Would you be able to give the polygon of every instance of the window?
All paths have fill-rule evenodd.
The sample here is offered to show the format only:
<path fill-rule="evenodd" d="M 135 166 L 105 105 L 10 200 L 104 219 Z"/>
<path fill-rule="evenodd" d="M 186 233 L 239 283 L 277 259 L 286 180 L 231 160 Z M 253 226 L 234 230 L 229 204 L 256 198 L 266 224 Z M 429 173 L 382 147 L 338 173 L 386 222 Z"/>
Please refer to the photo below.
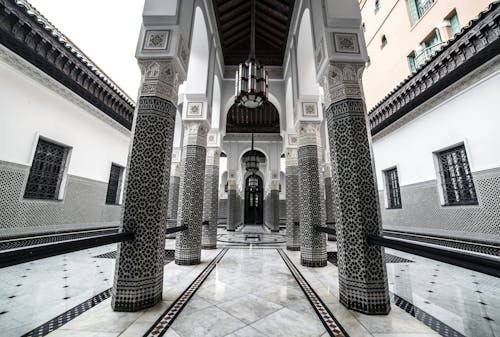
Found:
<path fill-rule="evenodd" d="M 375 0 L 375 13 L 377 13 L 380 9 L 380 0 Z"/>
<path fill-rule="evenodd" d="M 415 53 L 413 52 L 406 58 L 408 58 L 408 62 L 410 70 L 411 73 L 415 73 L 417 71 L 415 61 Z"/>
<path fill-rule="evenodd" d="M 386 35 L 383 35 L 381 39 L 381 47 L 379 48 L 383 49 L 387 44 L 387 40 Z"/>
<path fill-rule="evenodd" d="M 408 0 L 408 3 L 410 14 L 412 21 L 413 25 L 423 16 L 432 5 L 434 2 L 434 0 Z"/>
<path fill-rule="evenodd" d="M 106 204 L 114 205 L 118 205 L 120 202 L 120 195 L 121 185 L 123 173 L 123 167 L 113 164 L 111 166 L 110 174 L 107 191 L 106 198 Z"/>
<path fill-rule="evenodd" d="M 455 12 L 449 19 L 450 23 L 451 35 L 454 36 L 458 33 L 459 33 L 461 29 L 457 14 Z"/>
<path fill-rule="evenodd" d="M 59 197 L 59 193 L 68 154 L 68 148 L 43 139 L 39 139 L 29 174 L 24 196 L 24 198 L 33 199 L 38 199 L 57 200 Z"/>
<path fill-rule="evenodd" d="M 433 57 L 435 53 L 441 49 L 444 43 L 442 42 L 441 37 L 438 30 L 436 28 L 428 37 L 425 41 L 421 43 L 418 50 L 414 52 L 414 56 L 413 60 L 415 69 L 426 63 L 428 61 Z"/>
<path fill-rule="evenodd" d="M 477 197 L 465 149 L 466 148 L 462 145 L 437 153 L 440 172 L 441 183 L 443 191 L 444 201 L 444 205 L 471 205 L 478 204 Z"/>
<path fill-rule="evenodd" d="M 387 200 L 387 208 L 392 209 L 401 208 L 402 206 L 401 199 L 399 182 L 398 177 L 397 168 L 393 168 L 384 171 L 385 179 L 386 190 Z"/>

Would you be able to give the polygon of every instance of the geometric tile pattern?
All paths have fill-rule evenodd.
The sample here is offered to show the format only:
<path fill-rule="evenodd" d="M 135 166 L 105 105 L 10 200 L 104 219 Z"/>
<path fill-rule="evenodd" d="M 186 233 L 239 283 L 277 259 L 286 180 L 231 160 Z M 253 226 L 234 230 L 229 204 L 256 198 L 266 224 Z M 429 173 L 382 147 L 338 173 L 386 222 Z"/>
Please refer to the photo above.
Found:
<path fill-rule="evenodd" d="M 500 237 L 500 196 L 500 168 L 491 169 L 472 173 L 480 205 L 471 207 L 464 206 L 442 207 L 438 191 L 441 186 L 434 180 L 401 187 L 401 198 L 406 201 L 402 208 L 397 210 L 387 210 L 382 207 L 382 216 L 384 228 L 406 231 L 462 238 L 466 241 L 474 238 L 487 241 L 497 241 Z M 383 201 L 385 191 L 379 191 L 381 200 Z"/>
<path fill-rule="evenodd" d="M 390 310 L 390 303 L 386 269 L 381 247 L 369 245 L 366 239 L 368 235 L 380 236 L 382 229 L 375 181 L 363 99 L 359 81 L 365 65 L 359 64 L 342 64 L 336 63 L 330 65 L 323 83 L 327 105 L 325 112 L 329 137 L 330 155 L 332 166 L 332 179 L 337 241 L 338 253 L 340 302 L 347 308 L 369 314 L 387 314 Z"/>
<path fill-rule="evenodd" d="M 171 219 L 175 220 L 167 224 L 167 228 L 170 228 L 176 226 L 176 222 L 177 218 L 178 210 L 179 190 L 180 186 L 180 176 L 170 176 L 169 189 L 168 203 L 167 212 L 167 219 Z M 168 238 L 175 238 L 176 234 L 177 233 L 173 233 L 166 236 Z"/>
<path fill-rule="evenodd" d="M 277 249 L 277 250 L 304 293 L 316 312 L 330 336 L 339 337 L 350 337 L 339 322 L 310 285 L 290 259 L 283 251 L 282 249 Z"/>
<path fill-rule="evenodd" d="M 110 288 L 96 295 L 82 303 L 70 309 L 58 316 L 52 319 L 29 332 L 21 336 L 23 337 L 40 337 L 45 336 L 77 317 L 98 304 L 105 300 L 111 296 L 111 288 Z"/>
<path fill-rule="evenodd" d="M 386 253 L 384 255 L 385 259 L 385 263 L 413 263 L 416 262 L 402 257 Z M 328 252 L 328 261 L 337 266 L 338 266 L 338 256 L 337 252 Z"/>
<path fill-rule="evenodd" d="M 4 250 L 17 248 L 36 245 L 40 245 L 68 240 L 72 240 L 110 234 L 114 234 L 118 233 L 118 229 L 112 228 L 107 229 L 88 231 L 82 231 L 80 232 L 56 235 L 38 236 L 33 238 L 29 238 L 11 239 L 7 241 L 0 241 L 0 251 Z"/>
<path fill-rule="evenodd" d="M 320 190 L 319 157 L 318 159 L 318 146 L 314 145 L 301 145 L 298 149 L 299 187 L 299 197 L 300 203 L 299 207 L 300 229 L 300 238 L 301 264 L 310 267 L 322 267 L 327 265 L 326 242 L 326 235 L 315 228 L 324 225 L 324 220 L 321 201 L 323 197 Z"/>
<path fill-rule="evenodd" d="M 287 241 L 287 249 L 294 251 L 300 250 L 300 237 L 299 214 L 299 185 L 298 166 L 286 166 L 286 209 L 287 225 L 286 229 Z"/>
<path fill-rule="evenodd" d="M 237 196 L 237 191 L 233 189 L 229 189 L 227 193 L 228 194 L 227 209 L 227 230 L 230 231 L 235 231 L 237 224 L 237 216 L 236 211 L 238 206 L 237 205 L 238 201 Z"/>
<path fill-rule="evenodd" d="M 424 311 L 423 310 L 395 294 L 391 292 L 391 298 L 393 303 L 415 318 L 422 322 L 433 330 L 440 334 L 441 336 L 450 337 L 465 337 L 464 335 L 454 329 L 433 316 Z"/>
<path fill-rule="evenodd" d="M 122 218 L 123 232 L 134 232 L 134 240 L 118 243 L 118 254 L 114 280 L 112 304 L 113 309 L 117 311 L 136 311 L 153 305 L 160 301 L 162 296 L 165 236 L 168 194 L 173 136 L 175 124 L 176 108 L 172 102 L 159 97 L 140 96 L 138 106 L 138 110 L 134 129 L 132 147 L 129 157 L 129 161 Z"/>
<path fill-rule="evenodd" d="M 326 177 L 324 178 L 325 190 L 325 197 L 326 218 L 326 222 L 329 223 L 334 223 L 334 210 L 333 197 L 332 182 L 332 178 L 330 177 Z M 336 236 L 333 234 L 328 234 L 328 241 L 332 241 L 336 240 Z M 328 227 L 335 230 L 335 226 L 334 224 L 332 225 L 327 225 L 327 228 Z M 330 166 L 326 166 L 326 169 L 330 169 Z"/>
<path fill-rule="evenodd" d="M 165 265 L 174 260 L 174 250 L 165 250 L 164 261 L 164 265 Z M 98 255 L 92 257 L 96 258 L 100 258 L 115 259 L 116 257 L 117 251 L 112 251 L 110 252 L 105 253 Z"/>
<path fill-rule="evenodd" d="M 0 160 L 0 211 L 0 237 L 8 235 L 39 233 L 56 231 L 60 228 L 75 230 L 101 226 L 118 225 L 120 217 L 120 211 L 121 207 L 113 205 L 105 205 L 107 183 L 67 174 L 63 200 L 57 202 L 40 200 L 23 199 L 24 187 L 28 178 L 30 166 L 7 162 Z"/>
<path fill-rule="evenodd" d="M 228 249 L 224 247 L 217 255 L 207 266 L 201 273 L 188 287 L 170 306 L 154 324 L 144 336 L 147 337 L 158 337 L 164 335 L 177 317 L 202 284 L 226 253 Z"/>
<path fill-rule="evenodd" d="M 334 197 L 335 212 L 339 257 L 339 276 L 340 300 L 347 308 L 370 314 L 387 314 L 390 310 L 390 306 L 386 271 L 382 256 L 382 248 L 377 246 L 370 246 L 366 239 L 367 235 L 380 235 L 381 227 L 378 204 L 372 167 L 371 155 L 367 133 L 363 101 L 359 99 L 348 99 L 331 104 L 326 111 L 328 122 L 332 167 L 333 189 L 337 192 Z"/>
<path fill-rule="evenodd" d="M 202 232 L 202 249 L 215 249 L 217 245 L 217 225 L 218 209 L 219 165 L 207 165 L 205 169 L 203 211 L 203 221 L 208 221 L 208 225 L 203 225 Z"/>
<path fill-rule="evenodd" d="M 188 229 L 177 233 L 175 251 L 175 263 L 179 265 L 192 265 L 200 263 L 201 253 L 202 220 L 203 212 L 203 201 L 204 195 L 203 190 L 205 173 L 206 155 L 206 147 L 201 145 L 185 145 L 183 149 L 182 170 L 182 194 L 179 201 L 181 207 L 178 216 L 178 226 L 187 225 Z"/>

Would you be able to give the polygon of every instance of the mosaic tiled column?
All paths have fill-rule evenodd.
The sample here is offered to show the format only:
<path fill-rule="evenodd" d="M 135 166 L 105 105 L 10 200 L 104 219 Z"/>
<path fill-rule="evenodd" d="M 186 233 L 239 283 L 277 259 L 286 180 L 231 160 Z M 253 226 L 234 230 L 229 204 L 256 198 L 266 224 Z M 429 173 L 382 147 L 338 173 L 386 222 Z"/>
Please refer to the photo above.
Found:
<path fill-rule="evenodd" d="M 176 239 L 175 256 L 175 263 L 179 265 L 192 265 L 200 263 L 201 253 L 202 220 L 203 210 L 203 192 L 205 172 L 206 154 L 206 148 L 208 125 L 206 122 L 192 121 L 184 121 L 184 136 L 182 160 L 182 187 L 180 201 L 180 212 L 178 215 L 178 226 L 185 224 L 189 229 L 177 233 Z"/>
<path fill-rule="evenodd" d="M 140 90 L 131 146 L 129 156 L 122 221 L 122 232 L 134 232 L 134 240 L 118 243 L 118 249 L 111 305 L 115 311 L 136 311 L 153 305 L 160 301 L 162 296 L 166 218 L 172 147 L 175 122 L 177 93 L 179 80 L 177 64 L 172 60 L 140 60 L 139 64 L 143 75 L 143 82 Z"/>
<path fill-rule="evenodd" d="M 326 221 L 328 227 L 335 230 L 335 226 L 334 221 L 335 221 L 334 212 L 333 190 L 331 172 L 331 163 L 325 163 L 324 168 L 324 175 L 325 197 Z M 328 241 L 335 241 L 337 236 L 333 234 L 328 234 Z"/>
<path fill-rule="evenodd" d="M 276 179 L 273 179 L 270 184 L 269 203 L 269 222 L 272 232 L 279 232 L 279 187 L 280 181 Z"/>
<path fill-rule="evenodd" d="M 300 121 L 298 126 L 299 136 L 298 158 L 299 176 L 299 200 L 300 236 L 301 264 L 305 266 L 314 267 L 319 267 L 326 266 L 327 262 L 326 243 L 326 235 L 316 229 L 319 226 L 324 226 L 324 219 L 322 205 L 324 206 L 322 189 L 320 180 L 322 176 L 320 170 L 319 156 L 320 132 L 320 122 L 304 122 Z"/>
<path fill-rule="evenodd" d="M 179 196 L 180 180 L 180 163 L 172 163 L 171 168 L 171 172 L 169 186 L 168 206 L 167 211 L 167 217 L 170 221 L 167 222 L 167 228 L 175 227 L 177 223 L 178 205 Z M 176 233 L 171 234 L 167 234 L 166 237 L 172 239 L 176 237 Z"/>
<path fill-rule="evenodd" d="M 348 308 L 368 314 L 387 314 L 390 310 L 390 305 L 386 271 L 381 247 L 368 245 L 367 235 L 380 235 L 382 228 L 380 218 L 376 184 L 373 170 L 372 159 L 366 121 L 365 106 L 362 95 L 360 80 L 364 64 L 331 63 L 322 84 L 325 90 L 325 101 L 327 108 L 325 112 L 327 117 L 332 167 L 333 188 L 336 192 L 334 196 L 336 229 L 337 229 L 340 301 Z"/>
<path fill-rule="evenodd" d="M 228 197 L 227 206 L 227 231 L 235 231 L 237 223 L 237 207 L 238 209 L 237 188 L 236 181 L 232 179 L 233 180 L 228 180 L 228 189 L 227 193 Z"/>
<path fill-rule="evenodd" d="M 287 225 L 286 229 L 287 243 L 287 250 L 297 251 L 300 250 L 300 228 L 298 224 L 299 222 L 299 181 L 297 149 L 291 148 L 286 151 L 286 205 Z"/>
<path fill-rule="evenodd" d="M 205 172 L 203 211 L 203 222 L 208 221 L 208 224 L 202 225 L 202 249 L 215 249 L 217 245 L 217 228 L 218 208 L 219 166 L 220 150 L 217 148 L 211 147 L 207 149 L 207 154 Z"/>

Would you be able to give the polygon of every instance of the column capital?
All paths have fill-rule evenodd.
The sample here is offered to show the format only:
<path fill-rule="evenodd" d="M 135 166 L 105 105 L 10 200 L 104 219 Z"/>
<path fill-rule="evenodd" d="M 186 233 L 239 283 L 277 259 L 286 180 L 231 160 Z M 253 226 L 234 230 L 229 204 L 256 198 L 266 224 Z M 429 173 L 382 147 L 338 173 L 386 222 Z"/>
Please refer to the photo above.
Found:
<path fill-rule="evenodd" d="M 228 186 L 228 191 L 231 190 L 237 190 L 237 184 L 235 179 L 229 179 L 227 180 Z"/>
<path fill-rule="evenodd" d="M 309 145 L 314 145 L 319 146 L 321 143 L 321 137 L 320 139 L 321 131 L 321 121 L 298 121 L 297 125 L 297 129 L 299 136 L 299 147 Z"/>
<path fill-rule="evenodd" d="M 184 143 L 183 141 L 184 146 L 189 145 L 197 145 L 201 146 L 206 147 L 207 143 L 207 136 L 209 128 L 209 123 L 206 121 L 187 121 L 183 121 L 184 127 Z"/>
<path fill-rule="evenodd" d="M 269 188 L 271 191 L 274 190 L 279 190 L 280 180 L 278 179 L 272 179 L 269 184 Z"/>
<path fill-rule="evenodd" d="M 177 61 L 172 58 L 167 58 L 163 59 L 139 59 L 138 62 L 142 77 L 142 84 L 139 90 L 139 96 L 156 96 L 167 100 L 171 102 L 176 106 L 177 105 L 178 91 L 179 86 L 184 80 L 184 73 Z"/>
<path fill-rule="evenodd" d="M 296 148 L 287 148 L 285 154 L 285 159 L 286 167 L 293 166 L 298 166 L 298 149 Z"/>
<path fill-rule="evenodd" d="M 347 99 L 362 99 L 361 78 L 365 67 L 364 63 L 355 62 L 351 63 L 343 62 L 330 62 L 326 67 L 320 79 L 320 84 L 324 90 L 324 99 L 325 107 L 327 108 L 332 104 Z"/>
<path fill-rule="evenodd" d="M 219 147 L 207 147 L 206 158 L 206 165 L 219 166 L 219 162 L 220 156 L 221 151 Z"/>
<path fill-rule="evenodd" d="M 170 175 L 176 177 L 180 177 L 181 175 L 181 166 L 180 162 L 172 162 L 171 167 Z"/>

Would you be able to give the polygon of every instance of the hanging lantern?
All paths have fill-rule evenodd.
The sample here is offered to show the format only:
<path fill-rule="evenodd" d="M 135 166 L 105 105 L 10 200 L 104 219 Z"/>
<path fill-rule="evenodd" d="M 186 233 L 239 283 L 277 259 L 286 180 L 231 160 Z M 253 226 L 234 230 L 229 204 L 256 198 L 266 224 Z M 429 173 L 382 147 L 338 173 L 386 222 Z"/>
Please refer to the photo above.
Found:
<path fill-rule="evenodd" d="M 255 0 L 251 0 L 251 41 L 249 58 L 243 63 L 241 63 L 236 71 L 235 80 L 235 103 L 250 108 L 256 108 L 266 101 L 268 96 L 268 76 L 264 66 L 257 61 L 255 57 Z"/>
<path fill-rule="evenodd" d="M 255 191 L 258 187 L 258 179 L 256 175 L 253 175 L 249 177 L 248 181 L 248 185 L 251 191 Z"/>
<path fill-rule="evenodd" d="M 246 170 L 252 173 L 252 176 L 255 176 L 255 174 L 259 169 L 258 154 L 256 150 L 254 150 L 254 135 L 252 132 L 251 139 L 251 149 L 246 156 L 246 160 L 245 164 L 246 166 Z"/>

